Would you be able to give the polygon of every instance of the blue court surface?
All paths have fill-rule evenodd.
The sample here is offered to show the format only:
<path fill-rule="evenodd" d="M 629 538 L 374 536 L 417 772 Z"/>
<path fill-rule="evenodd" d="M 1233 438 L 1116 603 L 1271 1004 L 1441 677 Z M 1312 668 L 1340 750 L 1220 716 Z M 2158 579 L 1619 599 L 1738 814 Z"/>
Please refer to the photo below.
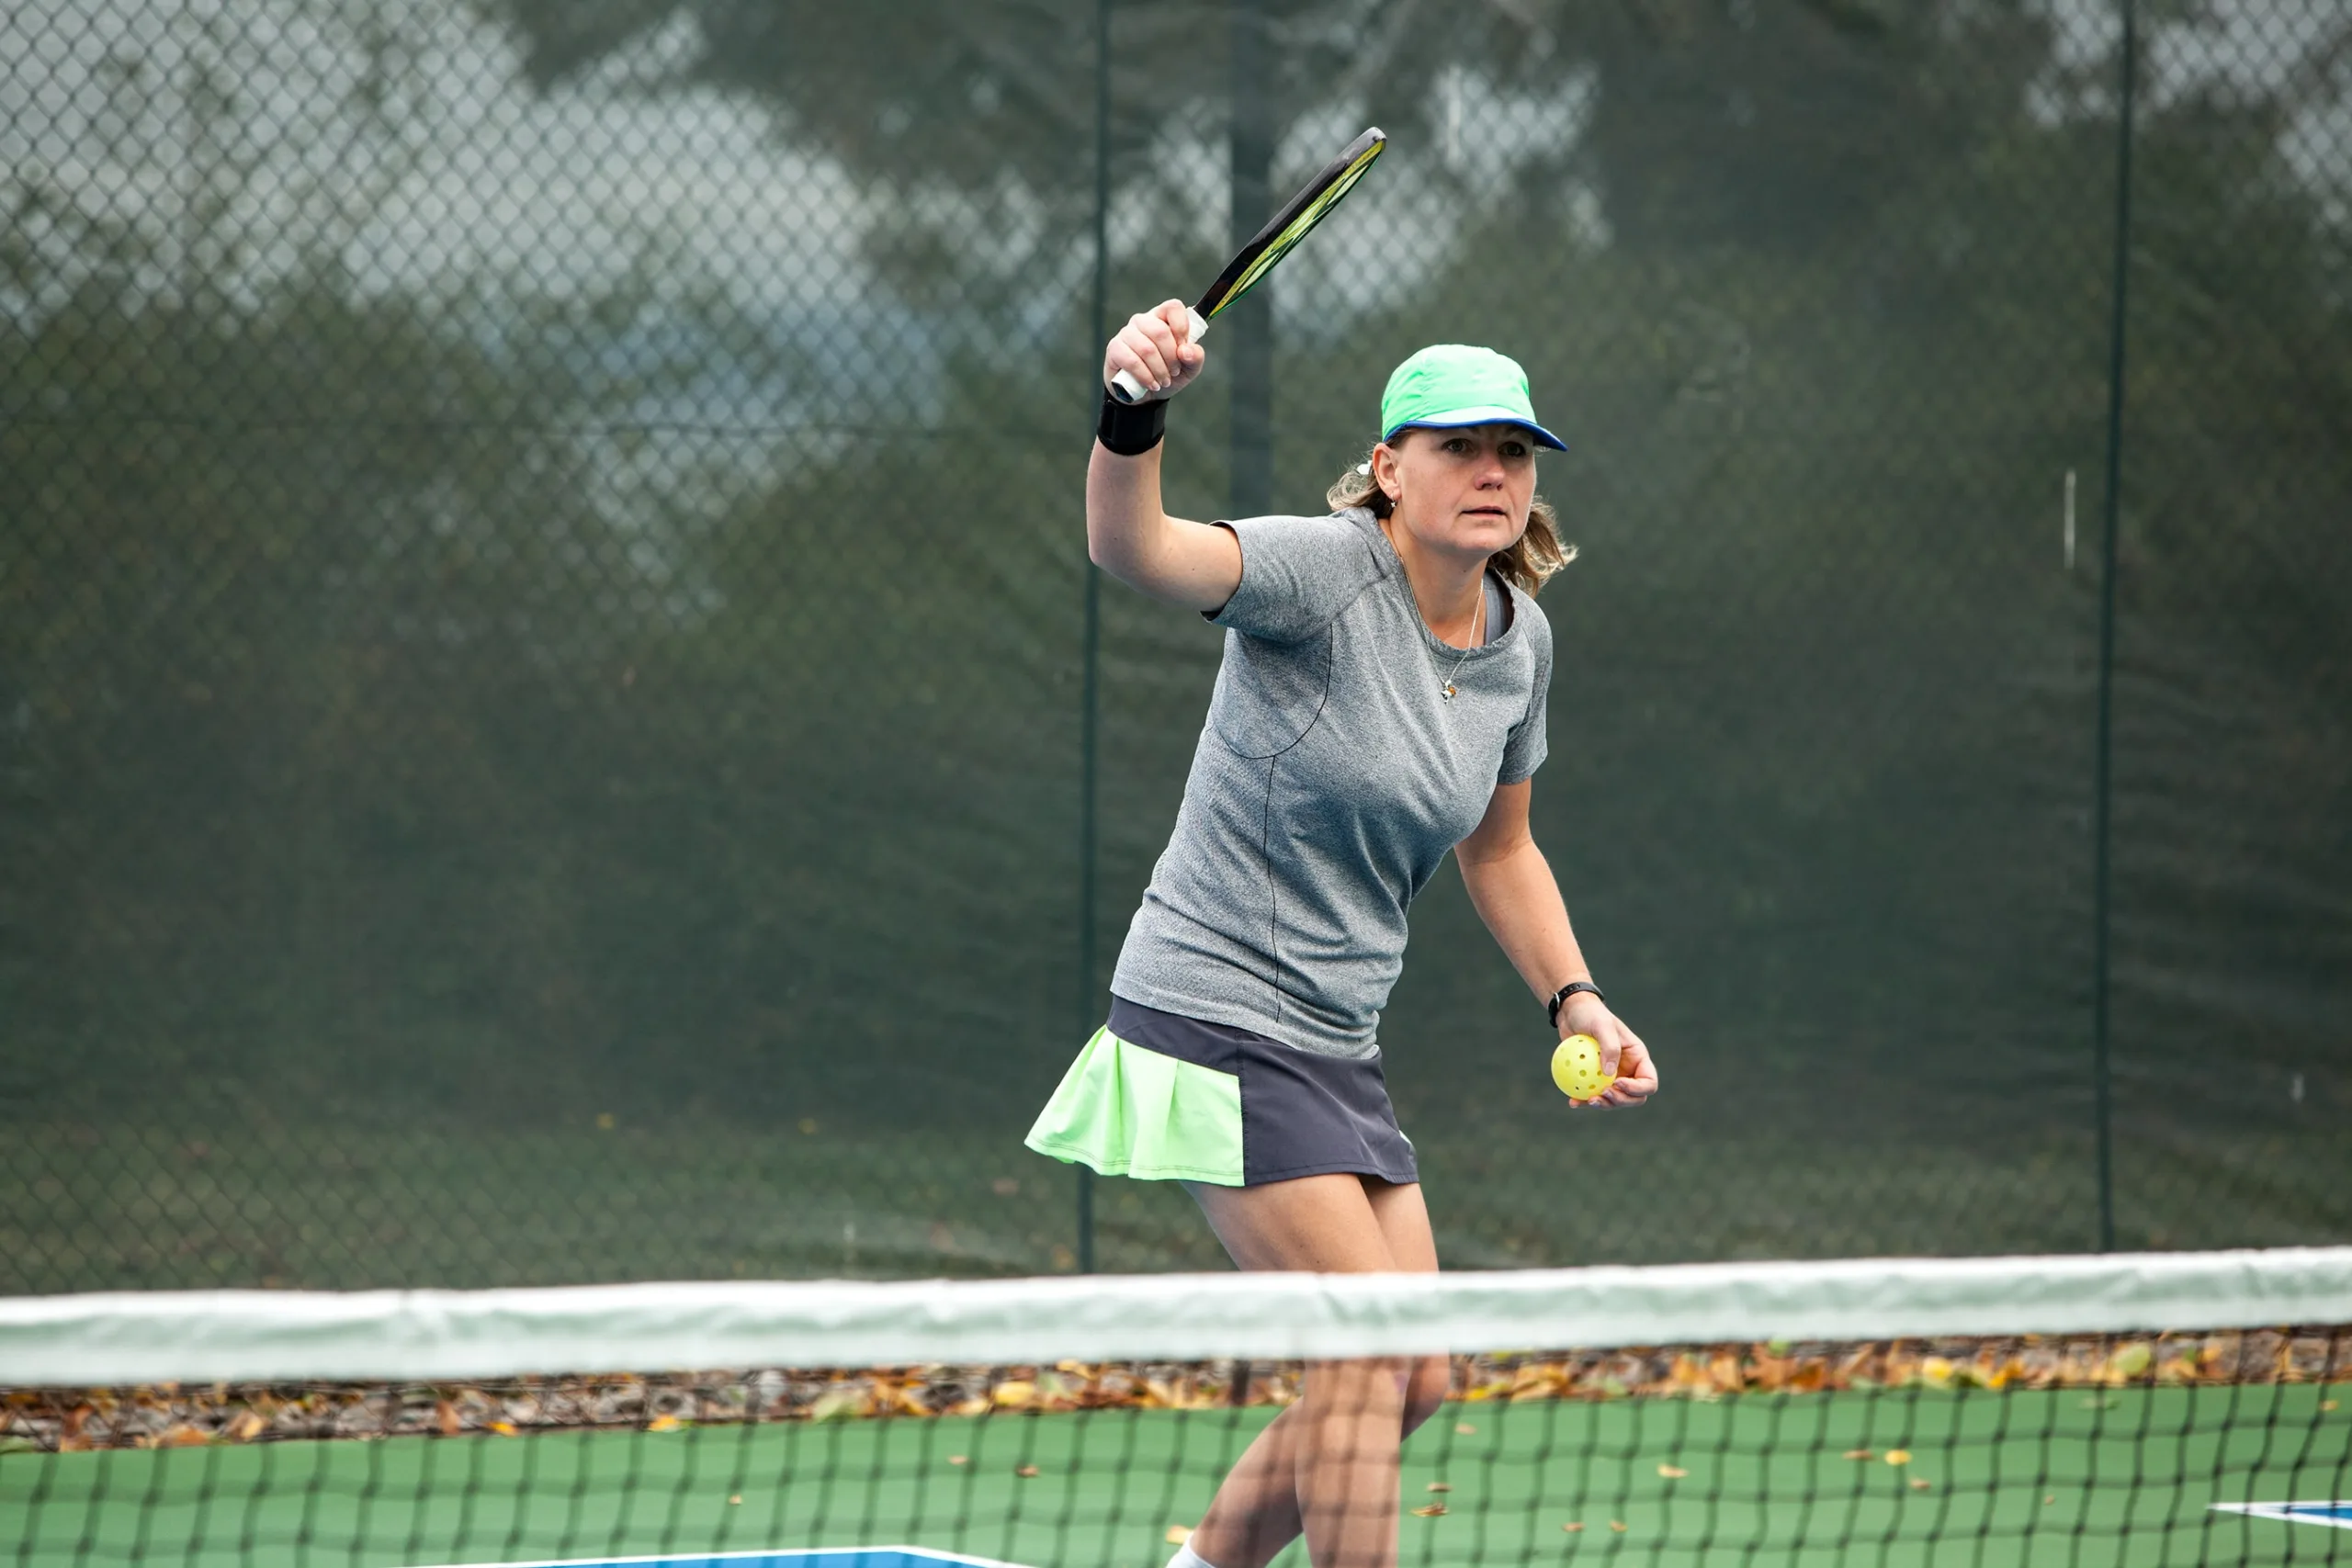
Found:
<path fill-rule="evenodd" d="M 2256 1517 L 2273 1518 L 2290 1522 L 2352 1529 L 2352 1501 L 2303 1501 L 2210 1505 L 2214 1510 L 2236 1513 Z"/>
<path fill-rule="evenodd" d="M 995 1560 L 911 1546 L 869 1547 L 551 1560 L 497 1565 L 501 1568 L 1019 1568 Z"/>

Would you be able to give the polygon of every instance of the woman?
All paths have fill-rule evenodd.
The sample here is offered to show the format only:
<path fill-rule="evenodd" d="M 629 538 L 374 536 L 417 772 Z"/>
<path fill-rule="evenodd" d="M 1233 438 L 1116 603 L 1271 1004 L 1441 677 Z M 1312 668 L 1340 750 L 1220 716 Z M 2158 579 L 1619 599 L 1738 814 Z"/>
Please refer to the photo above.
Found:
<path fill-rule="evenodd" d="M 1453 344 L 1423 349 L 1391 376 L 1371 462 L 1332 489 L 1333 515 L 1204 525 L 1167 516 L 1160 502 L 1160 440 L 1167 401 L 1206 363 L 1181 301 L 1134 317 L 1106 348 L 1104 378 L 1130 371 L 1154 396 L 1133 409 L 1106 397 L 1086 488 L 1091 558 L 1140 592 L 1197 610 L 1227 631 L 1223 663 L 1177 821 L 1118 959 L 1108 1024 L 1083 1050 L 1029 1135 L 1030 1147 L 1109 1174 L 1183 1181 L 1238 1269 L 1431 1272 L 1439 1266 L 1410 1145 L 1398 1129 L 1382 1079 L 1375 1024 L 1402 962 L 1408 906 L 1451 849 L 1476 910 L 1564 1036 L 1591 1034 L 1617 1081 L 1591 1104 L 1637 1106 L 1657 1088 L 1648 1052 L 1609 1010 L 1582 960 L 1555 881 L 1528 829 L 1530 779 L 1544 757 L 1552 638 L 1532 595 L 1569 558 L 1535 489 L 1534 448 L 1562 445 L 1534 420 L 1522 371 L 1500 354 Z M 1442 1400 L 1448 1363 L 1438 1357 L 1311 1364 L 1303 1397 L 1261 1430 L 1170 1568 L 1260 1568 L 1303 1529 L 1316 1568 L 1384 1568 L 1395 1559 L 1398 1445 Z"/>

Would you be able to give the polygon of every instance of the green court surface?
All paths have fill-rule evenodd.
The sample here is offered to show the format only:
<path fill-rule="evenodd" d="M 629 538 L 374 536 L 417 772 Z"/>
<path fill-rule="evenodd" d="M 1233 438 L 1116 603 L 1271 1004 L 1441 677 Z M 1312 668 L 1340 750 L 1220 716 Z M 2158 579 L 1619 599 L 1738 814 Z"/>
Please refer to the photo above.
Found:
<path fill-rule="evenodd" d="M 1408 1446 L 1403 1505 L 1446 1511 L 1401 1520 L 1404 1565 L 1617 1560 L 1656 1564 L 2106 1565 L 2352 1561 L 2352 1532 L 2210 1511 L 2209 1504 L 2352 1495 L 2352 1388 L 2300 1385 L 2007 1393 L 1925 1391 L 1446 1406 Z M 329 1442 L 71 1454 L 0 1454 L 0 1561 L 28 1567 L 102 1562 L 412 1565 L 827 1545 L 911 1543 L 1035 1565 L 1158 1565 L 1170 1531 L 1196 1519 L 1224 1467 L 1270 1414 L 1259 1410 L 1092 1413 Z"/>

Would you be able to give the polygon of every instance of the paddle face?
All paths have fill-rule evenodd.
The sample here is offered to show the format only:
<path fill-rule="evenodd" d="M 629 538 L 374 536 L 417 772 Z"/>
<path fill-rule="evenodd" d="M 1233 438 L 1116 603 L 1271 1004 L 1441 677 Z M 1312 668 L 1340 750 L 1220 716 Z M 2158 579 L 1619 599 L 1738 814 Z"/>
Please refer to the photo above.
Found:
<path fill-rule="evenodd" d="M 1252 239 L 1238 251 L 1194 307 L 1204 318 L 1211 318 L 1248 292 L 1343 199 L 1385 149 L 1386 137 L 1377 127 L 1362 132 L 1285 204 Z"/>
<path fill-rule="evenodd" d="M 1201 336 L 1208 321 L 1253 288 L 1345 197 L 1387 144 L 1385 133 L 1375 127 L 1362 132 L 1284 205 L 1267 224 L 1227 263 L 1227 266 L 1193 309 L 1192 339 Z M 1149 393 L 1130 373 L 1123 370 L 1113 377 L 1109 389 L 1120 401 L 1131 404 L 1143 400 Z"/>

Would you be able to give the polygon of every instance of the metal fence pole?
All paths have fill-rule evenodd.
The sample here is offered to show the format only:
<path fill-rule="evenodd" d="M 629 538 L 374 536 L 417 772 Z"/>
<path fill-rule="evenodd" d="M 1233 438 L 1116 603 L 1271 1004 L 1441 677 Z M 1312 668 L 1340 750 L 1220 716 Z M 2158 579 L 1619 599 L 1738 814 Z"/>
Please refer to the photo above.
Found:
<path fill-rule="evenodd" d="M 1098 964 L 1096 936 L 1101 614 L 1101 571 L 1089 560 L 1084 564 L 1080 759 L 1079 940 L 1077 973 L 1078 1032 L 1082 1035 L 1093 1029 L 1102 1006 L 1095 981 Z M 1099 365 L 1093 358 L 1108 336 L 1107 212 L 1110 192 L 1110 0 L 1096 0 L 1092 327 L 1088 351 L 1086 410 L 1091 422 L 1101 395 Z M 1093 1172 L 1082 1164 L 1074 1166 L 1077 1181 L 1077 1261 L 1081 1272 L 1096 1271 Z"/>
<path fill-rule="evenodd" d="M 1233 517 L 1257 515 L 1271 511 L 1272 492 L 1272 325 L 1270 301 L 1263 290 L 1254 290 L 1220 317 L 1231 369 L 1229 508 Z M 1230 130 L 1230 225 L 1235 247 L 1252 237 L 1272 212 L 1270 183 L 1274 134 L 1269 87 L 1271 45 L 1262 0 L 1232 0 L 1230 21 L 1232 112 Z"/>
<path fill-rule="evenodd" d="M 2136 72 L 2136 0 L 2123 0 L 2110 333 L 2109 391 L 2108 415 L 2096 736 L 2094 878 L 2094 1061 L 2098 1204 L 2098 1249 L 2110 1252 L 2115 1245 L 2110 1047 L 2110 974 L 2112 786 L 2112 718 L 2116 632 L 2116 590 L 2132 204 L 2132 164 Z"/>

